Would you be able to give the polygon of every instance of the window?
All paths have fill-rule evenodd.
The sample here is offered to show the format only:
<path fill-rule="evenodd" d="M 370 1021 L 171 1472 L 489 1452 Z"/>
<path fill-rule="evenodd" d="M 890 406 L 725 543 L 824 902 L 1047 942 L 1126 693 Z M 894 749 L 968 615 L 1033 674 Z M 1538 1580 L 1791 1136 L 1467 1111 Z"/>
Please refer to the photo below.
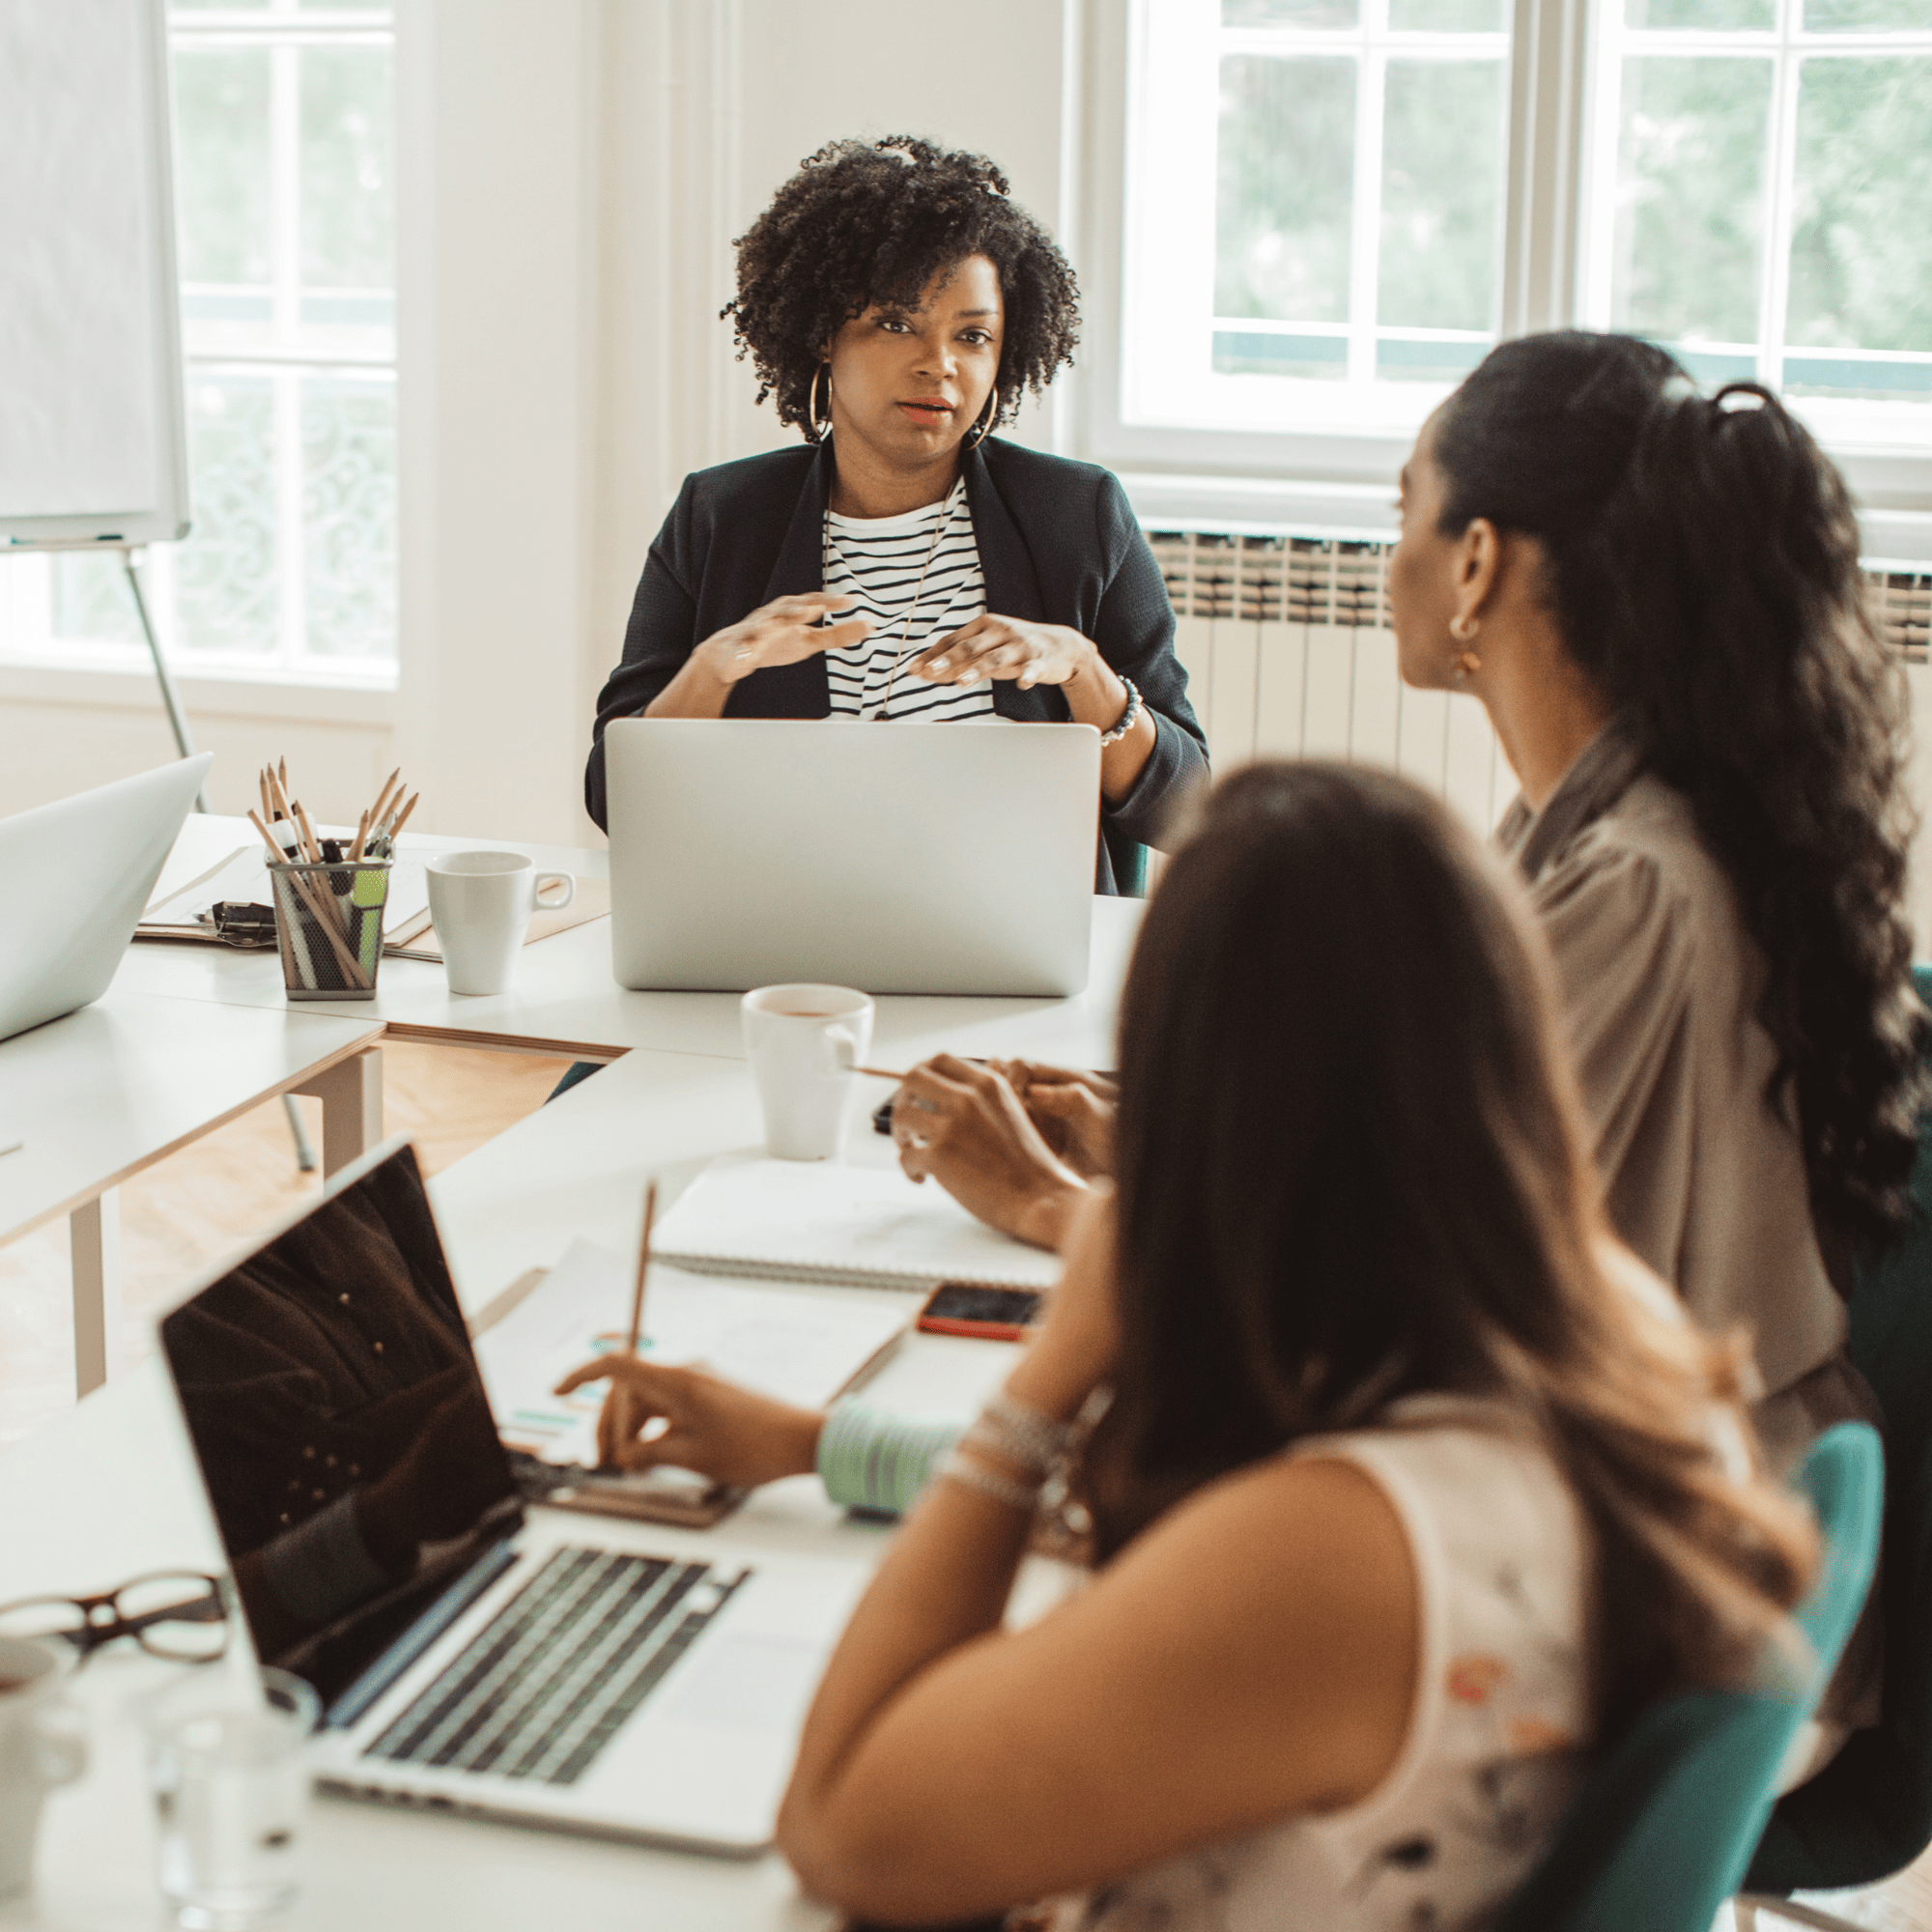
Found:
<path fill-rule="evenodd" d="M 151 549 L 145 589 L 175 667 L 207 674 L 393 686 L 397 652 L 396 397 L 392 9 L 287 0 L 228 0 L 172 7 L 178 239 L 193 513 L 189 538 Z M 141 635 L 118 555 L 56 554 L 13 560 L 13 653 L 53 663 L 130 663 Z"/>
<path fill-rule="evenodd" d="M 1496 337 L 1505 298 L 1518 304 L 1533 260 L 1545 294 L 1520 312 L 1634 331 L 1665 343 L 1705 382 L 1753 377 L 1783 392 L 1846 461 L 1910 456 L 1920 497 L 1932 472 L 1932 0 L 1135 0 L 1125 37 L 1120 358 L 1091 414 L 1094 452 L 1107 460 L 1367 480 Z M 1902 471 L 1884 479 L 1897 508 Z M 1537 41 L 1512 46 L 1525 20 Z"/>
<path fill-rule="evenodd" d="M 1707 384 L 1752 378 L 1781 390 L 1832 441 L 1932 445 L 1932 0 L 1625 0 L 1603 8 L 1594 60 L 1583 316 L 1595 326 L 1631 329 L 1664 342 Z"/>
<path fill-rule="evenodd" d="M 1127 420 L 1256 430 L 1331 425 L 1407 432 L 1495 340 L 1510 95 L 1508 0 L 1148 0 L 1133 88 L 1125 314 L 1131 319 L 1122 411 Z"/>

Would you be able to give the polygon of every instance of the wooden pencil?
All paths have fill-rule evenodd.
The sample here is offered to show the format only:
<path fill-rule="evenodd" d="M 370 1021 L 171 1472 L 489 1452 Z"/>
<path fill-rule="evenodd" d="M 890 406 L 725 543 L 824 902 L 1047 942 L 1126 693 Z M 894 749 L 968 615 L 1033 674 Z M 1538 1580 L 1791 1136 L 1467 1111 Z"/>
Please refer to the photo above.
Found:
<path fill-rule="evenodd" d="M 319 865 L 323 863 L 321 848 L 305 808 L 298 801 L 292 801 L 292 807 L 301 838 L 304 849 L 310 863 Z"/>
<path fill-rule="evenodd" d="M 305 876 L 298 872 L 289 875 L 292 888 L 328 942 L 351 983 L 355 986 L 367 986 L 371 980 L 348 946 L 339 922 L 340 916 L 332 895 L 316 893 Z M 287 854 L 253 811 L 248 816 L 280 864 L 288 864 Z"/>
<path fill-rule="evenodd" d="M 389 833 L 392 848 L 395 840 L 399 838 L 404 827 L 419 800 L 420 792 L 412 794 Z"/>
<path fill-rule="evenodd" d="M 277 863 L 287 863 L 287 853 L 277 841 L 261 816 L 251 810 L 247 814 L 248 819 L 256 828 Z"/>
<path fill-rule="evenodd" d="M 627 1350 L 633 1357 L 638 1354 L 642 1332 L 642 1320 L 646 1281 L 657 1197 L 657 1181 L 653 1177 L 646 1188 L 633 1304 L 631 1313 Z"/>

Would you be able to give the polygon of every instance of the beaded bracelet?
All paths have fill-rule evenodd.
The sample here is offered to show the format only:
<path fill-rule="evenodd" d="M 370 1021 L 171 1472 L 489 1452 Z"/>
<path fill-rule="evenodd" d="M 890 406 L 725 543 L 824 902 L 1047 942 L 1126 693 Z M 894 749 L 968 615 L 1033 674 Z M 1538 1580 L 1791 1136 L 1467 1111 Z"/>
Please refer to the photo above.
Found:
<path fill-rule="evenodd" d="M 973 1489 L 1028 1516 L 1033 1516 L 1038 1501 L 1039 1486 L 1018 1483 L 987 1467 L 956 1447 L 938 1471 L 939 1475 Z"/>
<path fill-rule="evenodd" d="M 1126 708 L 1112 728 L 1101 734 L 1100 741 L 1103 748 L 1120 741 L 1133 728 L 1143 711 L 1143 699 L 1137 688 L 1131 680 L 1117 671 L 1116 675 L 1129 696 Z"/>
<path fill-rule="evenodd" d="M 961 1440 L 997 1457 L 1045 1476 L 1065 1457 L 1077 1433 L 1076 1425 L 1057 1422 L 1039 1410 L 1001 1393 L 993 1395 Z"/>

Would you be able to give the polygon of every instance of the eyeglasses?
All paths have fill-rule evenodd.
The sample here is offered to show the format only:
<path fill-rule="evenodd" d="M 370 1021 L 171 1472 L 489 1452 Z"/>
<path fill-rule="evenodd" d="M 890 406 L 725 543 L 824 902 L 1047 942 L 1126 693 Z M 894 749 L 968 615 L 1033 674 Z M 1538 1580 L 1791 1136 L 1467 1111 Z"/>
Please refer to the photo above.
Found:
<path fill-rule="evenodd" d="M 45 1597 L 0 1605 L 0 1637 L 62 1638 L 78 1650 L 82 1662 L 99 1647 L 122 1636 L 131 1636 L 151 1655 L 178 1662 L 206 1662 L 223 1655 L 228 1641 L 227 1606 L 220 1579 L 209 1574 L 158 1573 L 134 1579 L 110 1592 L 84 1598 Z"/>

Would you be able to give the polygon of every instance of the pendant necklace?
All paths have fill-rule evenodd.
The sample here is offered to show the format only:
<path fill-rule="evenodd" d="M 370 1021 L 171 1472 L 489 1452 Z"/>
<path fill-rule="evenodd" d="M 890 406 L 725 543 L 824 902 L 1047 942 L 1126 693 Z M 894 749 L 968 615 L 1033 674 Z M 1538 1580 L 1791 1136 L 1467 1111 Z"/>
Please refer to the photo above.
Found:
<path fill-rule="evenodd" d="M 954 485 L 946 501 L 943 513 L 935 522 L 934 532 L 906 614 L 900 626 L 899 640 L 878 708 L 867 715 L 862 708 L 861 719 L 865 722 L 888 722 L 888 711 L 897 676 L 906 655 L 927 575 L 943 540 L 952 522 L 954 497 L 963 495 L 963 481 Z M 828 582 L 832 560 L 831 513 L 828 508 L 822 535 L 821 583 Z"/>

